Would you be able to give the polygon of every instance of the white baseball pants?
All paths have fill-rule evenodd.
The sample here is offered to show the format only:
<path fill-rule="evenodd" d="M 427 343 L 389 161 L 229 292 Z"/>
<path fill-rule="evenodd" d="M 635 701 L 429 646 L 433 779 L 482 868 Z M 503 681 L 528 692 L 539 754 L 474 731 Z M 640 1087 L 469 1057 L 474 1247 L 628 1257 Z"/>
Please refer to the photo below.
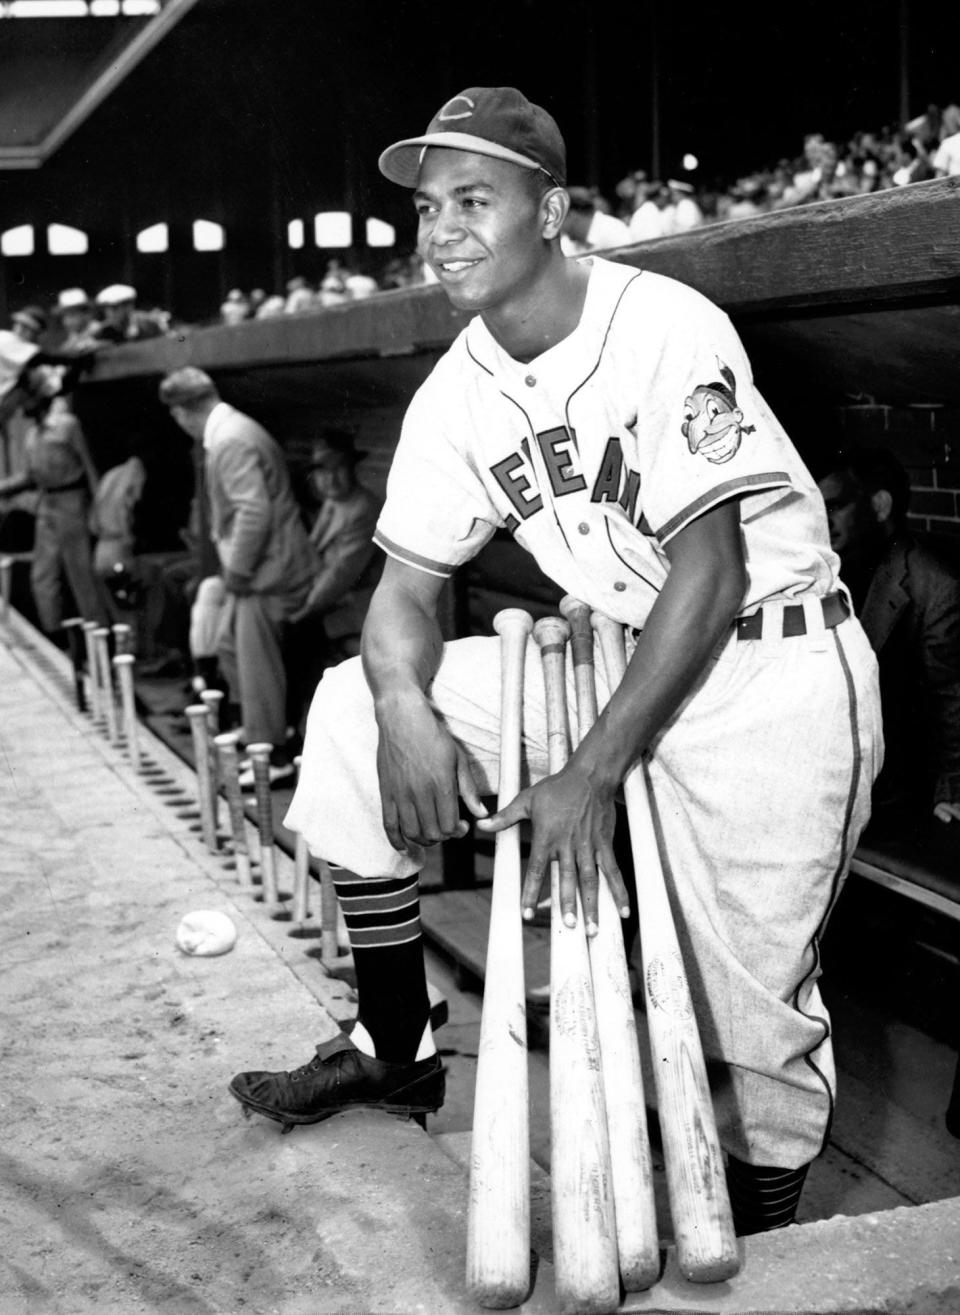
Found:
<path fill-rule="evenodd" d="M 832 1114 L 835 1082 L 829 1017 L 818 990 L 820 935 L 843 882 L 853 849 L 868 817 L 871 785 L 881 764 L 882 744 L 875 657 L 856 619 L 824 631 L 820 604 L 810 599 L 807 635 L 782 639 L 775 604 L 761 640 L 739 640 L 733 635 L 719 646 L 701 680 L 652 746 L 646 767 L 665 871 L 714 1092 L 721 1137 L 725 1149 L 746 1162 L 798 1168 L 822 1150 Z M 304 834 L 311 851 L 362 876 L 403 876 L 419 869 L 418 861 L 393 850 L 383 833 L 376 767 L 377 729 L 359 658 L 326 671 L 311 705 L 300 782 L 285 823 Z M 482 793 L 496 794 L 499 750 L 499 640 L 477 636 L 449 643 L 429 694 L 439 716 L 468 751 Z M 527 777 L 535 782 L 547 773 L 545 712 L 539 652 L 531 640 L 526 667 L 524 746 Z M 602 704 L 608 691 L 597 652 L 598 693 Z M 572 668 L 568 665 L 569 710 L 576 715 Z"/>

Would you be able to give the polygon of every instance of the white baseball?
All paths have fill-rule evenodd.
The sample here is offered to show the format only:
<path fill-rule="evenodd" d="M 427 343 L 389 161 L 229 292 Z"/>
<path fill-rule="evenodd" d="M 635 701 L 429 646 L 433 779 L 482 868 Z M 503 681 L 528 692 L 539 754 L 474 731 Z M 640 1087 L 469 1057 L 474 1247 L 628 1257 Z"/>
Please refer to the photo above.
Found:
<path fill-rule="evenodd" d="M 229 952 L 236 943 L 237 933 L 234 923 L 225 913 L 213 910 L 196 910 L 184 916 L 176 931 L 176 944 L 183 953 L 194 956 L 215 956 Z"/>

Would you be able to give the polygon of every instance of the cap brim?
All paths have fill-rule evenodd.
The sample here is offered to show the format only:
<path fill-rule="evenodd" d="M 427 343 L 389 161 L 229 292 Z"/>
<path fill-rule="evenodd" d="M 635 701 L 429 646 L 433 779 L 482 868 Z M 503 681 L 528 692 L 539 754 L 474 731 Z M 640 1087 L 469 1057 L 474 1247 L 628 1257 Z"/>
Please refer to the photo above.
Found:
<path fill-rule="evenodd" d="M 432 146 L 463 151 L 504 160 L 528 169 L 542 169 L 541 165 L 529 158 L 491 141 L 468 134 L 453 132 L 439 132 L 397 142 L 385 150 L 381 155 L 378 162 L 381 173 L 391 181 L 408 188 L 416 187 L 424 151 L 428 147 Z"/>

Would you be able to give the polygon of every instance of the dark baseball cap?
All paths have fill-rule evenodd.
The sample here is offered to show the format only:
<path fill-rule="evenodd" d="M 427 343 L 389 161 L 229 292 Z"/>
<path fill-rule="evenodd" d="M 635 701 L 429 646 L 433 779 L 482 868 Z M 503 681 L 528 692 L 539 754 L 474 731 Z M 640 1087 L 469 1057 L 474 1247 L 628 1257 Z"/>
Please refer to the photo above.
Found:
<path fill-rule="evenodd" d="M 432 119 L 424 135 L 400 141 L 387 148 L 379 158 L 379 170 L 390 180 L 404 187 L 415 188 L 425 148 L 435 146 L 460 150 L 506 160 L 527 168 L 543 170 L 557 185 L 564 186 L 566 181 L 566 161 L 564 141 L 555 120 L 546 110 L 532 103 L 517 89 L 510 87 L 471 87 L 448 100 Z"/>

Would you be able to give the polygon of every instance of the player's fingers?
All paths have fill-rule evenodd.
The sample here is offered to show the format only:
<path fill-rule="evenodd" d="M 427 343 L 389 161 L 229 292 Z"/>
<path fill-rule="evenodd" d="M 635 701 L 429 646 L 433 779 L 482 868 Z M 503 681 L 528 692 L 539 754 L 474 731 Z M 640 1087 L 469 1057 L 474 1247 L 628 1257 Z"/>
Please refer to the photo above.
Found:
<path fill-rule="evenodd" d="M 435 843 L 444 839 L 456 836 L 460 833 L 461 825 L 459 810 L 459 794 L 455 781 L 452 777 L 450 782 L 436 792 L 434 815 L 438 831 Z"/>
<path fill-rule="evenodd" d="M 533 845 L 528 861 L 521 893 L 521 904 L 523 918 L 528 920 L 534 917 L 544 883 L 547 867 L 547 854 Z"/>
<path fill-rule="evenodd" d="M 629 916 L 631 910 L 629 894 L 625 880 L 614 855 L 612 846 L 607 842 L 602 844 L 597 854 L 598 863 L 603 877 L 607 883 L 621 919 Z"/>
<path fill-rule="evenodd" d="M 402 835 L 398 809 L 394 800 L 383 800 L 382 811 L 382 817 L 384 830 L 392 847 L 401 852 L 406 851 L 406 845 Z"/>
<path fill-rule="evenodd" d="M 493 814 L 479 819 L 477 823 L 477 829 L 488 833 L 501 831 L 530 816 L 530 790 L 523 790 L 507 805 Z"/>
<path fill-rule="evenodd" d="M 577 924 L 577 909 L 578 877 L 577 864 L 571 851 L 566 849 L 561 852 L 559 857 L 560 875 L 559 879 L 560 901 L 560 909 L 564 925 L 569 928 L 574 928 Z"/>
<path fill-rule="evenodd" d="M 458 745 L 457 768 L 457 783 L 460 797 L 475 818 L 482 819 L 488 817 L 488 810 L 484 804 L 477 787 L 469 761 L 463 749 Z"/>
<path fill-rule="evenodd" d="M 598 871 L 593 851 L 588 847 L 582 847 L 577 856 L 578 879 L 586 936 L 596 936 L 598 925 Z"/>

